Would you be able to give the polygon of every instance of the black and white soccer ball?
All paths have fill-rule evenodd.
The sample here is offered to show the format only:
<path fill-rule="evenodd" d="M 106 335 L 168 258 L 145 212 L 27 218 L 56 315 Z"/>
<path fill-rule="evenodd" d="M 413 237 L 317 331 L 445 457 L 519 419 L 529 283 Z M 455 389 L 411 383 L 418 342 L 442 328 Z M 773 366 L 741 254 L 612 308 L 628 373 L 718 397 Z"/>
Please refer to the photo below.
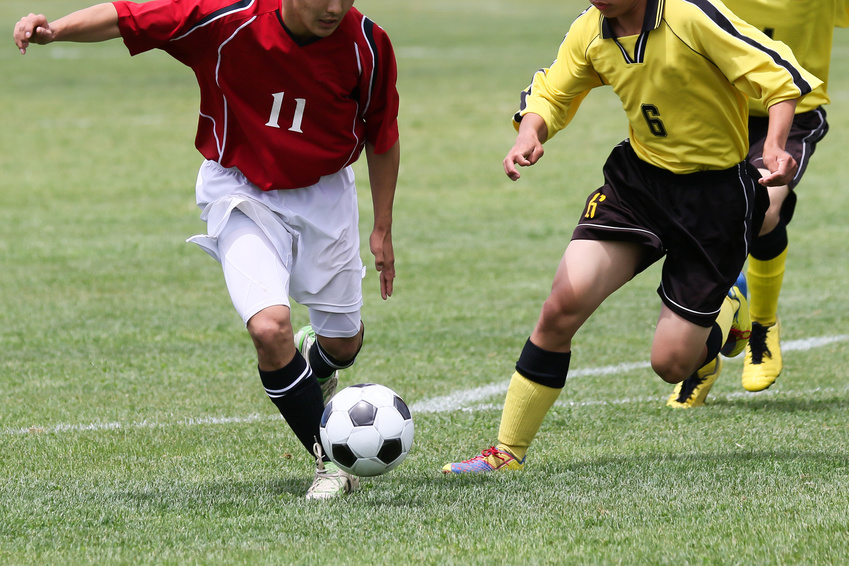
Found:
<path fill-rule="evenodd" d="M 320 439 L 325 454 L 342 469 L 351 474 L 364 477 L 380 475 L 394 469 L 405 459 L 413 444 L 414 428 L 411 412 L 401 397 L 391 389 L 382 385 L 369 383 L 349 386 L 335 394 L 325 407 L 320 424 Z"/>

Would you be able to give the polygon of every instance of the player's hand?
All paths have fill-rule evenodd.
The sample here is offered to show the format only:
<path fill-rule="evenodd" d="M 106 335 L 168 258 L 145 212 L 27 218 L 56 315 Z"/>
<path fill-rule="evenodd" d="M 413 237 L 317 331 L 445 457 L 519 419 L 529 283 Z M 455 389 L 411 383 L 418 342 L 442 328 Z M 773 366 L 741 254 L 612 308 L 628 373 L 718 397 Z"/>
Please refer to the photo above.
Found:
<path fill-rule="evenodd" d="M 43 15 L 30 14 L 22 18 L 16 25 L 14 29 L 13 36 L 16 44 L 21 54 L 25 54 L 27 49 L 31 43 L 42 45 L 50 43 L 54 40 L 54 33 L 49 24 L 47 18 Z"/>
<path fill-rule="evenodd" d="M 521 176 L 516 166 L 526 167 L 535 164 L 542 156 L 544 152 L 542 144 L 539 140 L 538 136 L 520 133 L 517 137 L 514 145 L 503 160 L 503 167 L 505 172 L 510 179 L 514 181 L 518 180 Z"/>
<path fill-rule="evenodd" d="M 393 284 L 395 277 L 395 261 L 394 250 L 392 242 L 391 230 L 383 231 L 375 229 L 370 236 L 370 249 L 375 259 L 375 268 L 379 274 L 381 295 L 384 300 L 391 296 L 393 291 Z"/>
<path fill-rule="evenodd" d="M 790 154 L 782 150 L 774 153 L 768 153 L 766 150 L 763 155 L 764 163 L 770 173 L 762 177 L 758 182 L 764 186 L 783 186 L 788 185 L 795 175 L 797 170 L 798 165 L 796 161 Z"/>

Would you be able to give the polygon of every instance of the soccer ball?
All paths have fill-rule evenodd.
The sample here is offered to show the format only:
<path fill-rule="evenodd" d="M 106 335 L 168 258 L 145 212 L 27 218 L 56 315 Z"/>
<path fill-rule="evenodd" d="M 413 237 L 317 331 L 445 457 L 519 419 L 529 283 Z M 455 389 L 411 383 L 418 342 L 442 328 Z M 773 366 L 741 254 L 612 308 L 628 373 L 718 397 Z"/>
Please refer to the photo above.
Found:
<path fill-rule="evenodd" d="M 414 427 L 410 410 L 400 396 L 389 388 L 382 385 L 369 383 L 350 386 L 338 392 L 326 405 L 320 424 L 320 438 L 325 454 L 343 470 L 357 476 L 376 476 L 394 469 L 405 459 L 413 443 Z"/>

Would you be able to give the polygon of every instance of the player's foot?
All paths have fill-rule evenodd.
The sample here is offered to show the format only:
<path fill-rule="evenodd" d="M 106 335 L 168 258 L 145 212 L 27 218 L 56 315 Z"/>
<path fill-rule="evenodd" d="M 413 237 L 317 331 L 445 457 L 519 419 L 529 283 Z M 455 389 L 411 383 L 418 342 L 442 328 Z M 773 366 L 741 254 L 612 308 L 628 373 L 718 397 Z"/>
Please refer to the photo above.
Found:
<path fill-rule="evenodd" d="M 737 303 L 737 308 L 735 312 L 730 331 L 727 340 L 719 352 L 729 358 L 734 357 L 743 352 L 750 337 L 752 324 L 751 323 L 747 299 L 747 285 L 745 277 L 742 272 L 733 286 L 727 294 L 732 301 Z"/>
<path fill-rule="evenodd" d="M 335 498 L 357 490 L 359 486 L 359 478 L 341 470 L 337 465 L 332 462 L 323 462 L 322 457 L 322 450 L 320 444 L 316 443 L 314 449 L 317 461 L 317 467 L 315 477 L 306 495 L 306 500 L 319 500 Z"/>
<path fill-rule="evenodd" d="M 296 346 L 309 365 L 309 353 L 316 340 L 316 335 L 310 324 L 303 327 L 296 333 L 294 338 Z M 318 380 L 322 392 L 323 400 L 326 406 L 329 399 L 335 394 L 338 383 L 338 371 L 334 371 L 328 378 Z"/>
<path fill-rule="evenodd" d="M 765 390 L 773 384 L 781 373 L 783 366 L 780 344 L 780 322 L 777 318 L 774 324 L 765 326 L 756 322 L 752 322 L 752 333 L 746 351 L 742 376 L 742 384 L 745 389 L 752 392 Z"/>
<path fill-rule="evenodd" d="M 691 376 L 677 385 L 673 393 L 669 398 L 666 405 L 673 408 L 690 408 L 704 405 L 705 398 L 721 371 L 722 367 L 722 363 L 721 359 L 718 355 L 714 360 L 701 368 Z"/>
<path fill-rule="evenodd" d="M 443 473 L 451 473 L 455 474 L 470 473 L 482 473 L 495 471 L 514 470 L 518 470 L 522 469 L 525 458 L 519 460 L 511 453 L 493 446 L 482 451 L 481 454 L 470 459 L 457 463 L 450 463 L 445 465 L 442 469 Z"/>

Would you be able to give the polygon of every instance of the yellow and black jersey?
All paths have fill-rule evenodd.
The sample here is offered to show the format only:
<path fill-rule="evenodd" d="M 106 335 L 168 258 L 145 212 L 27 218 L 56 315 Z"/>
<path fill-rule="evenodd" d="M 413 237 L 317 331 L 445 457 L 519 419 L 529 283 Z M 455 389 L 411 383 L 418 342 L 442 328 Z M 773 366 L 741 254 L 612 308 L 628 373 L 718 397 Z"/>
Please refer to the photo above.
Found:
<path fill-rule="evenodd" d="M 530 87 L 523 93 L 520 111 L 514 117 L 516 127 L 524 114 L 530 112 L 540 115 L 547 125 L 549 139 L 570 122 L 582 100 L 595 87 L 610 85 L 621 100 L 628 118 L 631 143 L 638 156 L 650 164 L 677 173 L 729 168 L 745 159 L 748 149 L 747 126 L 749 97 L 762 100 L 766 107 L 785 100 L 797 98 L 820 86 L 821 82 L 800 66 L 787 46 L 772 39 L 738 17 L 722 4 L 704 0 L 647 0 L 645 21 L 640 34 L 616 38 L 609 23 L 596 8 L 591 7 L 575 20 L 560 47 L 557 58 L 550 68 L 537 72 Z"/>
<path fill-rule="evenodd" d="M 827 87 L 832 48 L 833 33 L 834 27 L 849 27 L 849 0 L 725 0 L 725 4 L 737 15 L 761 30 L 767 35 L 788 45 L 801 65 L 824 83 L 822 88 L 816 90 L 799 101 L 797 113 L 810 111 L 829 102 Z M 750 100 L 750 111 L 752 115 L 767 116 L 767 111 L 759 100 Z"/>

